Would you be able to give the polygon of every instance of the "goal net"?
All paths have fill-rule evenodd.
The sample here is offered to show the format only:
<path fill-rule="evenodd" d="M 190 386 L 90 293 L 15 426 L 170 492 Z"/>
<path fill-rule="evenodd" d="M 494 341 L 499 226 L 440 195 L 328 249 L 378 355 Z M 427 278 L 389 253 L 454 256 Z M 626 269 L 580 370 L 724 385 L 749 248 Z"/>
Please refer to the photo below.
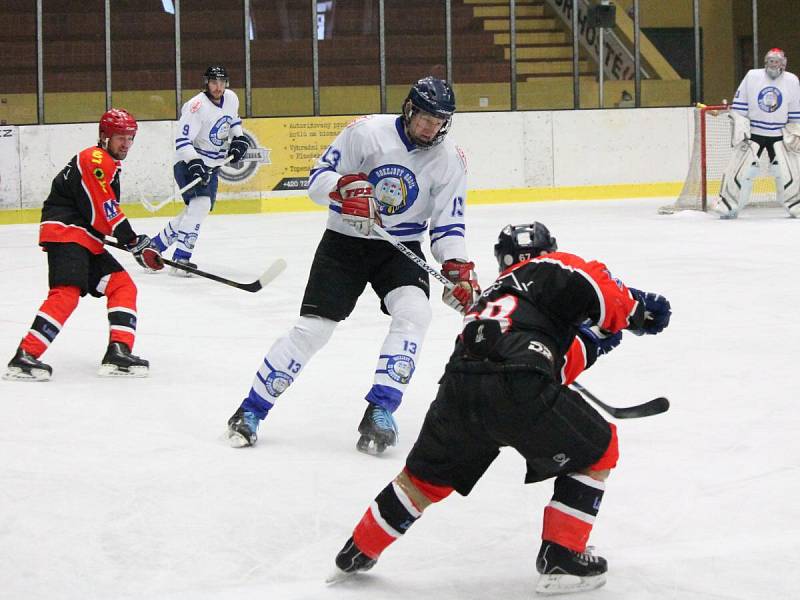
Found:
<path fill-rule="evenodd" d="M 663 214 L 669 214 L 682 210 L 706 210 L 710 200 L 719 194 L 722 176 L 733 152 L 731 144 L 732 134 L 732 123 L 729 115 L 730 105 L 719 105 L 717 106 L 698 106 L 695 110 L 694 140 L 688 173 L 680 195 L 674 204 L 662 207 L 658 211 Z M 766 150 L 762 155 L 759 163 L 760 171 L 753 181 L 752 194 L 747 207 L 758 207 L 777 206 L 774 181 L 768 170 L 768 160 Z"/>

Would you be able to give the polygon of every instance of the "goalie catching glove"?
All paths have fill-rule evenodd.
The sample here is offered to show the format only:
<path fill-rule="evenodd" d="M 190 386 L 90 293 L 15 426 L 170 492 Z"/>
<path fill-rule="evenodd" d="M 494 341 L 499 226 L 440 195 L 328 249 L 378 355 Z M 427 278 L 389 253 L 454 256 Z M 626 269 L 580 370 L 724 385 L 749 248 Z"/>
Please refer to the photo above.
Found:
<path fill-rule="evenodd" d="M 442 274 L 449 280 L 455 284 L 453 288 L 444 288 L 442 296 L 442 301 L 455 310 L 463 314 L 477 299 L 481 291 L 474 268 L 474 262 L 451 259 L 442 263 Z"/>
<path fill-rule="evenodd" d="M 144 268 L 156 271 L 163 269 L 164 265 L 161 255 L 156 248 L 151 247 L 151 239 L 146 235 L 142 234 L 137 236 L 129 242 L 125 246 L 133 255 L 136 261 Z"/>
<path fill-rule="evenodd" d="M 368 236 L 374 224 L 381 224 L 380 217 L 374 195 L 374 188 L 372 184 L 364 173 L 344 175 L 338 180 L 335 191 L 329 194 L 330 198 L 340 204 L 342 219 L 362 235 Z"/>

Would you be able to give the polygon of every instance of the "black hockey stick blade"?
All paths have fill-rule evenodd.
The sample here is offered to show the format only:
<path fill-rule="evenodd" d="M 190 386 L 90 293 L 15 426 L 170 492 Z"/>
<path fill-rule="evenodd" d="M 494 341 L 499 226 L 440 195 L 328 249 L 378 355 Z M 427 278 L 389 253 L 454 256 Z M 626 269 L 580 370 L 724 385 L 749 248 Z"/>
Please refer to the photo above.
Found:
<path fill-rule="evenodd" d="M 639 418 L 651 416 L 666 412 L 670 406 L 669 400 L 665 397 L 658 397 L 641 404 L 625 407 L 615 407 L 607 404 L 598 398 L 582 385 L 577 382 L 573 382 L 571 386 L 589 400 L 605 411 L 612 417 L 620 419 Z"/>

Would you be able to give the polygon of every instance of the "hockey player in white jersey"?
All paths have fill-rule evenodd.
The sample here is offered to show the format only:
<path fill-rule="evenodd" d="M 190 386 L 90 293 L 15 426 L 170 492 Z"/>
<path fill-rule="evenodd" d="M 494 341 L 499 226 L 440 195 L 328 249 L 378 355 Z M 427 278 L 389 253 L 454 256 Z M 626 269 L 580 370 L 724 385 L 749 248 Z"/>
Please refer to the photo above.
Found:
<path fill-rule="evenodd" d="M 428 274 L 371 230 L 377 222 L 422 258 L 422 238 L 427 229 L 433 255 L 442 265 L 442 272 L 456 284 L 452 291 L 444 290 L 443 301 L 460 312 L 473 303 L 479 292 L 473 264 L 466 257 L 464 214 L 466 191 L 466 165 L 464 155 L 447 136 L 455 106 L 454 94 L 447 82 L 428 76 L 414 84 L 403 104 L 401 116 L 375 115 L 357 118 L 340 133 L 311 169 L 308 192 L 313 201 L 328 208 L 328 224 L 315 254 L 297 323 L 269 349 L 242 404 L 228 422 L 228 437 L 234 447 L 254 445 L 258 424 L 272 408 L 277 399 L 297 377 L 315 353 L 327 343 L 338 322 L 348 317 L 368 282 L 380 299 L 382 310 L 392 317 L 390 327 L 381 349 L 359 430 L 358 450 L 376 455 L 397 442 L 397 427 L 392 413 L 398 408 L 419 360 L 423 340 L 431 319 Z"/>
<path fill-rule="evenodd" d="M 191 259 L 199 234 L 202 223 L 214 206 L 218 184 L 218 169 L 229 156 L 234 163 L 240 161 L 249 147 L 247 139 L 243 134 L 241 119 L 238 114 L 239 102 L 237 95 L 228 88 L 229 80 L 225 66 L 211 65 L 204 73 L 204 89 L 183 105 L 176 133 L 174 175 L 180 189 L 197 178 L 201 181 L 183 194 L 185 209 L 168 222 L 162 231 L 152 238 L 152 246 L 162 253 L 174 243 L 173 260 L 194 267 Z M 174 275 L 192 276 L 186 271 L 171 268 L 170 273 Z"/>
<path fill-rule="evenodd" d="M 759 170 L 759 161 L 766 149 L 771 174 L 775 180 L 777 199 L 793 218 L 800 215 L 800 128 L 800 84 L 796 75 L 786 71 L 787 61 L 784 52 L 778 48 L 773 48 L 765 55 L 765 68 L 749 70 L 738 88 L 731 109 L 733 154 L 724 172 L 719 195 L 709 207 L 723 218 L 736 218 L 749 201 L 752 189 L 752 183 Z"/>

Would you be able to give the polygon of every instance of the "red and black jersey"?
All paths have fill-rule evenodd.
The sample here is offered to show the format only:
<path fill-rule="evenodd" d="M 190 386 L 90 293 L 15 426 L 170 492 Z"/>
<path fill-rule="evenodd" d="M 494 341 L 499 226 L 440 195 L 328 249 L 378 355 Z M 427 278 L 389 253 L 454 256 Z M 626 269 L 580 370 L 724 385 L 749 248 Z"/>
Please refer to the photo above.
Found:
<path fill-rule="evenodd" d="M 499 322 L 501 335 L 491 351 L 495 358 L 504 361 L 541 364 L 544 358 L 549 364 L 554 376 L 567 384 L 592 362 L 581 349 L 581 341 L 575 337 L 578 327 L 587 321 L 612 334 L 628 327 L 635 329 L 641 327 L 644 317 L 644 310 L 632 296 L 625 285 L 612 277 L 605 265 L 596 261 L 587 261 L 573 254 L 555 252 L 520 262 L 503 271 L 493 285 L 487 288 L 465 318 L 465 325 L 477 320 L 493 320 Z"/>
<path fill-rule="evenodd" d="M 119 177 L 120 165 L 104 148 L 94 146 L 79 152 L 53 180 L 50 193 L 43 205 L 39 241 L 40 245 L 51 243 L 77 243 L 95 254 L 103 253 L 104 235 L 113 235 L 122 245 L 129 242 L 136 236 L 119 205 L 120 191 Z"/>

